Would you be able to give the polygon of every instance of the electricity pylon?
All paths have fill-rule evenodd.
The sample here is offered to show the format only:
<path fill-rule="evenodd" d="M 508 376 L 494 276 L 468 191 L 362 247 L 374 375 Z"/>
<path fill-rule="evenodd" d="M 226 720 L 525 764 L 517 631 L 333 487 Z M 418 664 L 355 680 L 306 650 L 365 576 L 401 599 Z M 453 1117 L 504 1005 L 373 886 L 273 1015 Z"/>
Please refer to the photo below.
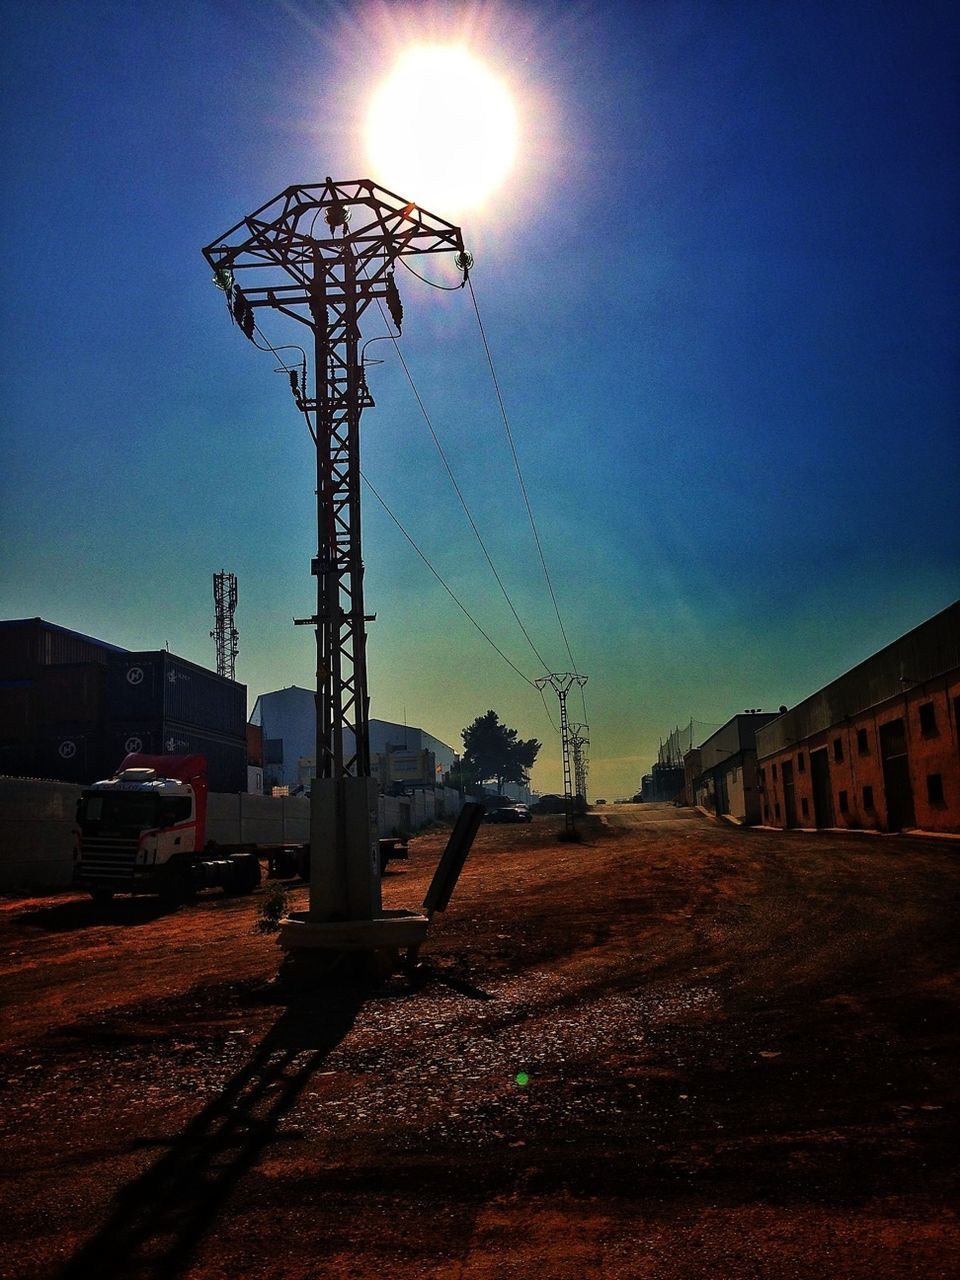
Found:
<path fill-rule="evenodd" d="M 221 571 L 213 575 L 213 589 L 215 605 L 215 630 L 209 634 L 215 639 L 217 660 L 217 672 L 231 681 L 235 680 L 235 664 L 238 653 L 238 633 L 235 623 L 235 614 L 238 598 L 236 574 Z"/>
<path fill-rule="evenodd" d="M 573 766 L 575 794 L 579 802 L 586 808 L 587 798 L 586 782 L 588 769 L 585 747 L 589 746 L 588 726 L 581 724 L 573 724 L 569 726 L 570 741 L 573 757 Z"/>
<path fill-rule="evenodd" d="M 573 808 L 569 729 L 566 708 L 566 700 L 569 689 L 575 685 L 582 687 L 587 683 L 587 677 L 576 673 L 552 673 L 548 676 L 535 680 L 538 690 L 550 685 L 558 696 L 560 711 L 560 724 L 564 789 L 565 817 L 565 836 L 570 837 L 575 836 L 575 826 Z"/>
<path fill-rule="evenodd" d="M 325 807 L 321 821 L 315 799 L 311 822 L 312 865 L 311 917 L 371 920 L 381 912 L 379 874 L 358 870 L 365 862 L 377 865 L 375 798 L 368 781 L 361 788 L 350 784 L 370 778 L 366 644 L 361 541 L 359 421 L 363 408 L 374 404 L 366 388 L 359 348 L 361 315 L 375 300 L 385 301 L 399 330 L 403 313 L 393 274 L 396 261 L 410 256 L 454 251 L 465 281 L 472 259 L 464 248 L 460 229 L 367 180 L 334 181 L 328 177 L 322 184 L 291 186 L 202 250 L 226 296 L 231 316 L 248 338 L 254 339 L 257 311 L 266 307 L 301 323 L 313 333 L 314 389 L 311 395 L 305 370 L 288 370 L 296 404 L 306 418 L 316 444 L 317 554 L 311 568 L 317 579 L 316 615 L 301 621 L 316 628 L 317 663 L 316 774 Z M 332 864 L 317 872 L 320 843 L 335 850 Z"/>

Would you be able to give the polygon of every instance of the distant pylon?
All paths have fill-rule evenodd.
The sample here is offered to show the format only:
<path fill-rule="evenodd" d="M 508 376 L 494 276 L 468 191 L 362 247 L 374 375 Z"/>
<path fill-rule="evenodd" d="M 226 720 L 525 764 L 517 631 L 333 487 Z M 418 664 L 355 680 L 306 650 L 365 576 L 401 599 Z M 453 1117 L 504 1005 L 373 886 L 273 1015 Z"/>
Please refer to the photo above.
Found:
<path fill-rule="evenodd" d="M 215 638 L 218 674 L 235 681 L 235 665 L 238 652 L 238 633 L 235 623 L 235 613 L 238 597 L 236 574 L 221 571 L 213 575 L 213 587 L 215 606 L 215 630 L 210 632 L 210 636 Z"/>
<path fill-rule="evenodd" d="M 573 754 L 573 765 L 575 794 L 580 805 L 585 808 L 587 803 L 587 777 L 588 769 L 587 756 L 584 748 L 589 746 L 588 726 L 581 724 L 572 724 L 569 728 L 571 749 Z"/>
<path fill-rule="evenodd" d="M 585 686 L 588 677 L 575 673 L 553 673 L 550 675 L 536 680 L 535 685 L 541 690 L 549 684 L 557 694 L 560 708 L 560 721 L 565 803 L 565 836 L 570 837 L 575 836 L 570 751 L 570 741 L 566 707 L 566 699 L 569 689 L 574 685 Z"/>

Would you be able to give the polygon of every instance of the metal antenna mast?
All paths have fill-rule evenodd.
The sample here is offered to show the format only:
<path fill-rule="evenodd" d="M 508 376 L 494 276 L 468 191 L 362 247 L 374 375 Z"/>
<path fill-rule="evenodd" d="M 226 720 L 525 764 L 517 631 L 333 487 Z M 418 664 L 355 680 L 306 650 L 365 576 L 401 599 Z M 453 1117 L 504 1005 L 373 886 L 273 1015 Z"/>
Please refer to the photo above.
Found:
<path fill-rule="evenodd" d="M 399 330 L 403 311 L 393 276 L 398 258 L 454 251 L 465 282 L 472 259 L 465 250 L 459 228 L 367 180 L 334 181 L 328 177 L 322 184 L 290 186 L 203 250 L 238 327 L 253 340 L 257 310 L 267 307 L 305 325 L 313 333 L 314 389 L 311 396 L 304 370 L 287 370 L 296 403 L 306 418 L 316 445 L 317 553 L 311 568 L 317 579 L 315 616 L 297 621 L 316 628 L 317 663 L 316 772 L 319 785 L 313 787 L 311 918 L 372 919 L 380 913 L 379 873 L 357 872 L 361 862 L 376 864 L 375 829 L 376 798 L 367 781 L 361 789 L 350 784 L 370 778 L 366 643 L 361 542 L 359 425 L 362 409 L 373 404 L 365 383 L 359 351 L 360 318 L 372 301 L 384 300 Z M 316 856 L 319 848 L 332 848 L 332 865 Z"/>
<path fill-rule="evenodd" d="M 536 686 L 541 690 L 550 684 L 558 696 L 560 711 L 560 724 L 564 787 L 565 817 L 565 836 L 572 839 L 576 834 L 574 821 L 570 751 L 570 741 L 566 705 L 567 694 L 573 685 L 584 686 L 588 678 L 577 673 L 552 673 L 548 676 L 540 678 L 535 681 Z"/>
<path fill-rule="evenodd" d="M 573 764 L 575 795 L 579 805 L 585 808 L 587 803 L 587 794 L 586 783 L 588 768 L 585 747 L 589 746 L 588 726 L 581 724 L 573 724 L 569 726 L 571 748 L 573 755 Z"/>
<path fill-rule="evenodd" d="M 235 623 L 235 614 L 238 598 L 236 574 L 221 571 L 213 575 L 213 589 L 215 605 L 215 630 L 210 632 L 210 636 L 215 638 L 217 659 L 217 672 L 231 681 L 235 680 L 235 665 L 238 652 L 238 633 Z"/>

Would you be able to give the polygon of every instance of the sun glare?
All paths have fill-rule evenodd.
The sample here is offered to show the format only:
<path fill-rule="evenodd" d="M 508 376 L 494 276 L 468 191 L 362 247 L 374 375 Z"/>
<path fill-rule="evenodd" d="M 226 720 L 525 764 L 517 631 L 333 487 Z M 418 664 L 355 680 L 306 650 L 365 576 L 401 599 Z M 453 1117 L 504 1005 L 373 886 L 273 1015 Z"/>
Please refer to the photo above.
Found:
<path fill-rule="evenodd" d="M 375 178 L 388 188 L 443 218 L 480 206 L 504 182 L 514 163 L 517 144 L 517 118 L 510 96 L 503 84 L 480 62 L 461 47 L 429 46 L 407 50 L 375 95 L 367 122 L 367 147 Z"/>

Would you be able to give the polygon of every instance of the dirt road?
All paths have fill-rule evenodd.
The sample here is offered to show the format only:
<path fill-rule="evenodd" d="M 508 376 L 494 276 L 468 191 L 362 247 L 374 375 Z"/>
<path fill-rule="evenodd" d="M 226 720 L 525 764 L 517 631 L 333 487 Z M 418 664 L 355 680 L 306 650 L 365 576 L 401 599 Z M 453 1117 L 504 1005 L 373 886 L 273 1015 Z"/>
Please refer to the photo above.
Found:
<path fill-rule="evenodd" d="M 252 932 L 257 900 L 211 897 L 167 914 L 150 902 L 116 903 L 107 913 L 76 897 L 4 903 L 0 916 L 2 1215 L 4 1277 L 284 1277 L 491 1280 L 537 1274 L 544 1280 L 680 1280 L 755 1277 L 948 1278 L 960 1272 L 956 1195 L 960 848 L 897 840 L 749 832 L 715 826 L 691 812 L 656 806 L 609 806 L 588 824 L 584 845 L 558 844 L 556 820 L 483 829 L 452 904 L 426 946 L 433 974 L 419 991 L 397 977 L 376 991 L 349 990 L 287 1000 L 269 983 L 277 968 L 276 945 Z M 440 833 L 412 841 L 410 865 L 386 874 L 386 905 L 417 906 L 444 840 Z"/>

